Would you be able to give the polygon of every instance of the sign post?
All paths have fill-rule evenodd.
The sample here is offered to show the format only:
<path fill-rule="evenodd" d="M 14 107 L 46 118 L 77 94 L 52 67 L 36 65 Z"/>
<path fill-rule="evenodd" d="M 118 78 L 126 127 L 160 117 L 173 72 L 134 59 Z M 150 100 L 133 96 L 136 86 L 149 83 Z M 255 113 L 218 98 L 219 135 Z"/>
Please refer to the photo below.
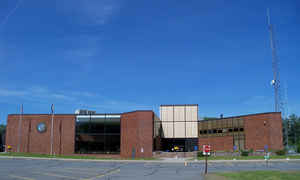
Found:
<path fill-rule="evenodd" d="M 210 145 L 203 145 L 203 155 L 205 155 L 205 174 L 207 174 L 207 164 L 208 156 L 210 155 L 211 147 Z"/>
<path fill-rule="evenodd" d="M 270 153 L 268 151 L 268 145 L 266 145 L 264 146 L 265 154 L 264 158 L 266 162 L 266 167 L 268 167 L 268 161 L 270 158 Z"/>

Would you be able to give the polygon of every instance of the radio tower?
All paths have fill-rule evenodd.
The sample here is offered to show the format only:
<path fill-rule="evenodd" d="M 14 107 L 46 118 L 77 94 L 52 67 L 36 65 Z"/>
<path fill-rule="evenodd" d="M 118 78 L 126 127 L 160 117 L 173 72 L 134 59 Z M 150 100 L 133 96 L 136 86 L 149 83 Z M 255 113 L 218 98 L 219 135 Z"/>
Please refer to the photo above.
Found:
<path fill-rule="evenodd" d="M 275 112 L 282 112 L 281 94 L 280 89 L 280 80 L 278 62 L 278 58 L 277 56 L 275 43 L 273 35 L 273 29 L 272 25 L 270 21 L 270 17 L 269 8 L 267 11 L 268 22 L 268 26 L 270 34 L 270 44 L 272 52 L 272 65 L 273 75 L 273 79 L 271 82 L 271 84 L 274 88 L 274 98 Z"/>
<path fill-rule="evenodd" d="M 268 25 L 268 27 L 270 35 L 270 44 L 272 52 L 272 61 L 273 77 L 273 81 L 272 79 L 271 84 L 274 88 L 274 98 L 275 112 L 281 112 L 282 118 L 282 119 L 286 121 L 286 123 L 283 123 L 283 128 L 285 128 L 284 134 L 285 138 L 284 137 L 285 141 L 284 143 L 288 149 L 288 125 L 287 121 L 288 121 L 287 117 L 287 113 L 286 103 L 283 102 L 282 96 L 280 79 L 279 70 L 279 64 L 277 55 L 273 31 L 273 27 L 270 20 L 270 14 L 269 9 L 267 9 Z"/>

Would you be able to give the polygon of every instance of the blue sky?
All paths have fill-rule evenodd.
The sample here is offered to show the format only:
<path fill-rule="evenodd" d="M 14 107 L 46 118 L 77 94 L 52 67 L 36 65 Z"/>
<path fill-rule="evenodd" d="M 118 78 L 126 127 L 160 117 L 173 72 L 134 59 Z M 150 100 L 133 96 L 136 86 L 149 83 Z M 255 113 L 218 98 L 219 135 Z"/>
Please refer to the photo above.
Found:
<path fill-rule="evenodd" d="M 55 113 L 72 113 L 79 108 L 87 108 L 102 113 L 131 111 L 137 109 L 154 109 L 157 113 L 160 104 L 199 104 L 199 116 L 218 116 L 222 113 L 227 116 L 273 111 L 273 90 L 270 84 L 272 77 L 272 61 L 266 15 L 266 8 L 271 9 L 271 20 L 274 26 L 278 55 L 280 62 L 281 81 L 287 85 L 288 112 L 300 115 L 300 97 L 299 68 L 300 16 L 299 11 L 300 3 L 295 0 L 285 1 L 227 1 L 214 0 L 206 1 L 192 0 L 188 1 L 160 0 L 147 1 L 135 0 L 58 0 L 49 1 L 28 0 L 2 0 L 0 7 L 0 123 L 5 123 L 8 114 L 20 112 L 20 104 L 24 104 L 24 113 L 49 113 L 51 104 L 55 104 Z"/>

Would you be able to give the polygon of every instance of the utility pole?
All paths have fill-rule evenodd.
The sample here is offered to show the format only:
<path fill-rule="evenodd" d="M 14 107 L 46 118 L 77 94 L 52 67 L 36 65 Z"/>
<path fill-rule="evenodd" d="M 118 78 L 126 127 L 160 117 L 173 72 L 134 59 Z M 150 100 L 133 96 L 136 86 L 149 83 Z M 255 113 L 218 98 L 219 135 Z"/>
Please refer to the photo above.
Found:
<path fill-rule="evenodd" d="M 22 121 L 23 117 L 22 118 L 23 114 L 23 104 L 21 104 L 20 117 L 19 117 L 18 132 L 18 139 L 17 152 L 20 152 L 21 140 L 22 125 Z"/>
<path fill-rule="evenodd" d="M 51 144 L 50 155 L 53 155 L 53 132 L 54 124 L 53 120 L 54 116 L 54 106 L 52 103 L 51 108 Z"/>
<path fill-rule="evenodd" d="M 284 116 L 282 117 L 284 117 L 286 122 L 284 123 L 285 125 L 285 132 L 286 146 L 288 150 L 289 147 L 289 143 L 288 132 L 289 128 L 288 125 L 289 121 L 288 114 L 288 104 L 287 89 L 287 85 L 285 82 L 284 87 L 284 109 L 283 107 L 284 111 Z"/>

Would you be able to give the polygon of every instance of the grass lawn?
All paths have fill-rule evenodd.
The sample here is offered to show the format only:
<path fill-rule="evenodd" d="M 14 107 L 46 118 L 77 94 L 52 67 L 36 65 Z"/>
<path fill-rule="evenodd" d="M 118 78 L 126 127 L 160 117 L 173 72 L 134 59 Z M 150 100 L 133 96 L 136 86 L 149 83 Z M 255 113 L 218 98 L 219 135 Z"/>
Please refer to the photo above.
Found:
<path fill-rule="evenodd" d="M 212 156 L 208 157 L 208 160 L 233 160 L 235 158 L 237 160 L 253 160 L 262 159 L 263 161 L 264 157 L 265 156 L 233 156 L 235 157 L 229 156 Z M 285 158 L 294 159 L 300 159 L 300 155 L 295 155 L 297 156 L 270 156 L 271 161 L 273 159 L 287 159 Z M 198 157 L 198 160 L 205 160 L 205 157 Z"/>
<path fill-rule="evenodd" d="M 216 173 L 214 174 L 223 177 L 228 180 L 265 180 L 299 180 L 300 178 L 300 172 L 290 171 L 246 171 L 242 172 L 232 172 L 220 173 Z M 211 178 L 206 178 L 209 179 Z"/>
<path fill-rule="evenodd" d="M 47 158 L 54 158 L 71 159 L 87 159 L 104 160 L 131 160 L 133 159 L 126 158 L 128 159 L 121 158 L 123 159 L 118 158 L 100 157 L 91 156 L 77 155 L 55 155 L 57 156 L 52 155 L 42 154 L 24 153 L 16 153 L 12 152 L 10 153 L 0 153 L 0 156 L 5 156 L 22 157 L 30 157 Z M 134 160 L 157 160 L 154 158 L 136 158 Z"/>

